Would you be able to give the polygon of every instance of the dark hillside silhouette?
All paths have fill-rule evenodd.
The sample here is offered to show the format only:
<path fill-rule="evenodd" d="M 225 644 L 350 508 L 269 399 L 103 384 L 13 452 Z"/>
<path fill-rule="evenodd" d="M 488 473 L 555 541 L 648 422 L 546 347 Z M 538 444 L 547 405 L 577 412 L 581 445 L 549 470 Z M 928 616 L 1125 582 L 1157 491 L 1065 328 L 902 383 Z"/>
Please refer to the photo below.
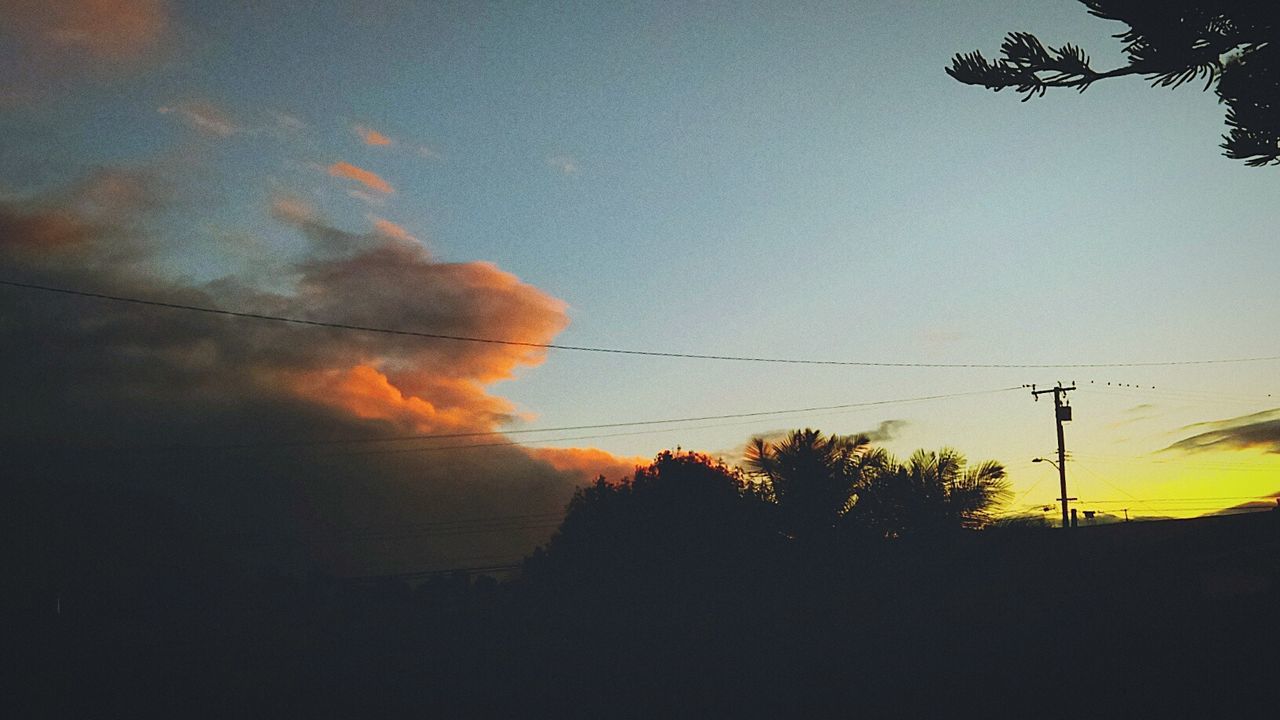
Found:
<path fill-rule="evenodd" d="M 630 478 L 596 482 L 579 490 L 552 542 L 528 559 L 522 575 L 504 582 L 462 573 L 432 575 L 421 581 L 280 576 L 227 564 L 179 526 L 144 521 L 162 509 L 143 496 L 127 500 L 138 509 L 132 529 L 96 525 L 89 510 L 105 497 L 82 487 L 83 511 L 62 517 L 64 551 L 34 549 L 5 598 L 20 631 L 9 645 L 16 716 L 597 717 L 1013 716 L 1253 716 L 1274 709 L 1273 675 L 1280 635 L 1272 616 L 1280 598 L 1280 511 L 1194 520 L 1104 525 L 1070 532 L 1026 525 L 979 525 L 967 493 L 977 484 L 998 495 L 1002 476 L 991 463 L 967 467 L 956 452 L 918 453 L 904 464 L 880 454 L 878 479 L 860 482 L 843 525 L 878 503 L 896 532 L 835 533 L 819 543 L 792 536 L 771 494 L 738 471 L 696 453 L 664 452 Z M 58 587 L 66 593 L 62 606 L 49 602 Z M 883 481 L 889 500 L 873 495 Z"/>

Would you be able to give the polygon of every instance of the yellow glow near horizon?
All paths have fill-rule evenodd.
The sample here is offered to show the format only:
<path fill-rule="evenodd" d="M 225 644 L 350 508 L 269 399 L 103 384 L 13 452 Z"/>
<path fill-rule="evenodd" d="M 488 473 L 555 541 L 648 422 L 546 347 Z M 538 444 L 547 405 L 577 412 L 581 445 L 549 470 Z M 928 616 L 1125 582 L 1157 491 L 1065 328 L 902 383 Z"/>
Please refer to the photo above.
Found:
<path fill-rule="evenodd" d="M 1233 451 L 1141 457 L 1082 455 L 1068 460 L 1068 496 L 1080 498 L 1072 504 L 1081 511 L 1090 510 L 1121 516 L 1126 508 L 1130 517 L 1163 517 L 1184 518 L 1211 514 L 1250 503 L 1262 506 L 1280 494 L 1280 455 L 1251 451 Z M 1056 508 L 1057 482 L 1040 482 L 1025 502 L 1043 502 Z"/>

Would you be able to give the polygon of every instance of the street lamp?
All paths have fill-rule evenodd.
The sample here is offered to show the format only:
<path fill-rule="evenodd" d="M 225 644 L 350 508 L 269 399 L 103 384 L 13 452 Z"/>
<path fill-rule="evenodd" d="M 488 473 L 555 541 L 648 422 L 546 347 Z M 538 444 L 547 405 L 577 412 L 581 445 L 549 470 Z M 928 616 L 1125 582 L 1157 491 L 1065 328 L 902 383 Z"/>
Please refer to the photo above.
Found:
<path fill-rule="evenodd" d="M 1062 497 L 1057 499 L 1062 505 L 1063 527 L 1065 530 L 1068 526 L 1068 516 L 1069 518 L 1068 505 L 1069 501 L 1074 501 L 1079 499 L 1075 497 L 1067 497 L 1065 491 L 1065 474 L 1062 467 L 1057 463 L 1050 459 L 1041 457 L 1036 457 L 1030 462 L 1037 463 L 1044 462 L 1048 463 L 1058 470 L 1060 475 L 1063 479 L 1062 484 Z"/>

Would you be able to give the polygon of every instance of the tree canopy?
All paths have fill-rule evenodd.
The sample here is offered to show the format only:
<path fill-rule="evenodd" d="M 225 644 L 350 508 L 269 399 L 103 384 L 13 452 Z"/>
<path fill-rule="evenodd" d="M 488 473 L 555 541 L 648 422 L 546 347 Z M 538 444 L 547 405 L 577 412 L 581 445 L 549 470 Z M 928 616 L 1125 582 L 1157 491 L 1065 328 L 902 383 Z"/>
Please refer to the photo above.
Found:
<path fill-rule="evenodd" d="M 872 471 L 865 473 L 857 492 L 858 502 L 852 520 L 885 537 L 896 537 L 914 534 L 925 535 L 956 530 L 981 528 L 995 519 L 995 510 L 1011 495 L 1005 469 L 999 462 L 991 461 L 970 465 L 962 454 L 950 447 L 936 452 L 916 450 L 905 463 L 890 456 L 883 457 Z"/>
<path fill-rule="evenodd" d="M 794 431 L 775 443 L 757 437 L 748 445 L 745 462 L 751 471 L 768 482 L 788 532 L 797 537 L 812 537 L 832 529 L 854 501 L 854 494 L 860 472 L 860 461 L 870 445 L 866 435 L 850 436 L 824 436 L 819 430 L 806 429 Z"/>
<path fill-rule="evenodd" d="M 1206 90 L 1215 84 L 1219 100 L 1227 106 L 1226 121 L 1230 131 L 1223 137 L 1224 155 L 1253 167 L 1280 163 L 1280 49 L 1275 42 L 1280 25 L 1280 3 L 1251 0 L 1081 0 L 1093 16 L 1126 24 L 1129 30 L 1119 33 L 1129 65 L 1102 71 L 1092 68 L 1089 56 L 1077 45 L 1048 46 L 1029 32 L 1009 32 L 1000 49 L 1001 57 L 989 61 L 980 51 L 956 54 L 946 72 L 956 80 L 996 91 L 1011 87 L 1024 95 L 1023 101 L 1045 93 L 1048 88 L 1069 87 L 1082 92 L 1098 80 L 1129 75 L 1144 75 L 1154 86 L 1177 87 L 1192 80 L 1204 80 Z"/>
<path fill-rule="evenodd" d="M 637 468 L 634 477 L 611 482 L 602 477 L 576 492 L 567 509 L 566 517 L 542 554 L 535 556 L 532 570 L 565 570 L 595 574 L 618 572 L 666 572 L 673 564 L 696 569 L 750 552 L 758 541 L 770 535 L 770 524 L 765 517 L 770 505 L 755 485 L 748 483 L 740 471 L 700 453 L 663 451 L 649 465 Z"/>

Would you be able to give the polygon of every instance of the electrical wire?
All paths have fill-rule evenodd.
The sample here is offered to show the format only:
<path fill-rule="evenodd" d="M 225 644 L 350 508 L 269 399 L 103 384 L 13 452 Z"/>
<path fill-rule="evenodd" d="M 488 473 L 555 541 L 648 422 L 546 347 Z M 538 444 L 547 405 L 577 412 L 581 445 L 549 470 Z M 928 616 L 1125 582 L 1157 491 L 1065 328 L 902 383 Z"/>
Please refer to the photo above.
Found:
<path fill-rule="evenodd" d="M 758 418 L 806 413 L 819 414 L 838 414 L 850 410 L 1017 391 L 1022 385 L 991 389 L 813 407 L 646 420 L 628 421 L 539 428 L 451 433 L 419 434 L 383 437 L 346 438 L 255 443 L 241 443 L 210 445 L 175 445 L 92 447 L 74 449 L 107 452 L 169 452 L 280 449 L 411 441 L 425 441 L 580 430 L 678 424 L 713 420 L 751 418 L 748 422 L 716 424 L 552 438 L 531 439 L 522 443 L 503 441 L 420 447 L 327 453 L 323 457 L 339 457 L 484 448 L 649 434 L 680 430 L 693 430 L 751 424 Z"/>
<path fill-rule="evenodd" d="M 604 429 L 729 419 L 753 418 L 805 413 L 814 413 L 909 403 L 1006 392 L 1021 389 L 1021 385 L 999 388 L 886 400 L 870 401 L 801 408 L 659 419 L 561 426 L 544 428 L 527 428 L 503 430 L 421 434 L 374 438 L 349 438 L 267 444 L 262 445 L 275 447 L 296 446 L 308 446 L 446 439 L 555 432 L 595 429 Z M 225 448 L 256 447 L 261 445 L 243 444 L 236 446 L 220 446 Z M 463 447 L 489 447 L 495 445 L 483 444 Z"/>
<path fill-rule="evenodd" d="M 1133 464 L 1152 465 L 1173 465 L 1214 469 L 1241 470 L 1258 470 L 1274 472 L 1280 467 L 1274 460 L 1260 460 L 1256 462 L 1232 462 L 1225 460 L 1211 460 L 1207 461 L 1175 456 L 1153 457 L 1154 453 L 1147 456 L 1133 456 L 1086 452 L 1082 453 L 1070 452 L 1069 459 L 1075 457 Z"/>
<path fill-rule="evenodd" d="M 1121 499 L 1091 499 L 1083 502 L 1096 504 L 1105 503 L 1117 503 L 1132 502 L 1137 499 L 1146 502 L 1175 503 L 1188 502 L 1238 501 L 1248 501 L 1261 502 L 1266 501 L 1274 503 L 1274 497 L 1256 496 L 1222 496 L 1218 497 L 1161 498 L 1141 499 L 1137 498 Z"/>
<path fill-rule="evenodd" d="M 1164 392 L 1157 389 L 1126 387 L 1088 385 L 1078 387 L 1078 391 L 1090 394 L 1114 397 L 1121 396 L 1154 400 L 1160 400 L 1187 403 L 1228 405 L 1233 406 L 1274 404 L 1276 399 L 1270 395 L 1261 395 L 1253 398 L 1206 395 L 1202 396 Z"/>
<path fill-rule="evenodd" d="M 1197 396 L 1245 401 L 1265 400 L 1274 398 L 1274 393 L 1231 393 L 1219 391 L 1169 387 L 1161 383 L 1137 383 L 1091 379 L 1086 383 L 1077 383 L 1081 388 L 1086 386 L 1092 389 L 1113 389 L 1165 393 L 1175 395 Z"/>
<path fill-rule="evenodd" d="M 236 318 L 286 323 L 297 325 L 432 339 L 544 349 L 665 358 L 802 365 L 913 368 L 978 369 L 1050 369 L 1187 366 L 1280 361 L 1280 355 L 1217 359 L 1164 361 L 1095 363 L 947 363 L 855 361 L 691 353 L 519 341 L 496 338 L 457 335 L 325 321 L 223 309 L 205 306 L 154 300 L 6 280 L 0 280 L 0 285 L 22 289 L 145 306 L 188 311 Z"/>

